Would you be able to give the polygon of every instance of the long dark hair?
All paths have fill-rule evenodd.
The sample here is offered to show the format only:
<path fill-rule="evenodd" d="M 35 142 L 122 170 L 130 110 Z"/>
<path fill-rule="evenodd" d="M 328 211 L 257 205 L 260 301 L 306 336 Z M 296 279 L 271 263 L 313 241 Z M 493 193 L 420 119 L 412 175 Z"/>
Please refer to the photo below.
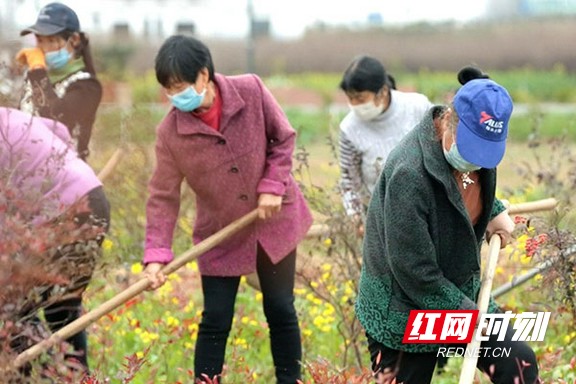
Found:
<path fill-rule="evenodd" d="M 75 47 L 75 58 L 82 57 L 84 62 L 86 71 L 96 77 L 96 73 L 94 63 L 89 43 L 89 39 L 87 35 L 83 32 L 79 32 L 67 30 L 59 34 L 57 34 L 66 40 L 68 40 L 74 33 L 78 33 L 80 37 L 80 44 Z"/>

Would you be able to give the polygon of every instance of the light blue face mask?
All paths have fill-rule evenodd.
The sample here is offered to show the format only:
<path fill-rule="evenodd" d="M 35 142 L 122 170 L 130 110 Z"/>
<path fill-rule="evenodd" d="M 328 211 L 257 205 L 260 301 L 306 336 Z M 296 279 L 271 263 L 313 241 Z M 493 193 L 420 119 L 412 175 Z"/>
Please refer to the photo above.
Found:
<path fill-rule="evenodd" d="M 455 143 L 452 143 L 451 147 L 449 151 L 444 150 L 444 155 L 448 163 L 455 169 L 461 172 L 472 172 L 477 170 L 481 168 L 481 167 L 475 165 L 467 161 L 461 156 Z"/>
<path fill-rule="evenodd" d="M 204 99 L 206 91 L 206 88 L 199 94 L 193 86 L 189 86 L 184 90 L 176 94 L 172 95 L 167 95 L 173 105 L 178 109 L 184 112 L 190 112 L 198 108 L 202 103 Z"/>
<path fill-rule="evenodd" d="M 72 58 L 72 54 L 64 47 L 57 51 L 47 52 L 45 55 L 46 64 L 49 69 L 59 69 L 64 67 Z"/>

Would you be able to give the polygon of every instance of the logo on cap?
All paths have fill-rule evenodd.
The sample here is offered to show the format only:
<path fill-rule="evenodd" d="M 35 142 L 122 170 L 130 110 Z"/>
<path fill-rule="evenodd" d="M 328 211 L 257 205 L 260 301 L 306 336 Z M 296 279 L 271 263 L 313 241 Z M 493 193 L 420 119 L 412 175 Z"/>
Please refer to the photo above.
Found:
<path fill-rule="evenodd" d="M 42 9 L 41 10 L 39 15 L 38 16 L 38 20 L 49 20 L 51 19 L 51 15 L 48 12 L 52 10 L 53 9 L 49 6 L 47 6 Z"/>
<path fill-rule="evenodd" d="M 493 116 L 490 115 L 484 111 L 481 111 L 480 124 L 484 125 L 486 130 L 490 132 L 499 133 L 501 133 L 504 126 L 504 122 L 495 120 Z"/>

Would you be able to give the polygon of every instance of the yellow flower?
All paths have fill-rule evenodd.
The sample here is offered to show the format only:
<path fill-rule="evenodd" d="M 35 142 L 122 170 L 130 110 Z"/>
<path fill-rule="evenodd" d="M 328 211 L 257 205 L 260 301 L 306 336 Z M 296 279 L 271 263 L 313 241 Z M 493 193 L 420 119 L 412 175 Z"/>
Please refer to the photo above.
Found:
<path fill-rule="evenodd" d="M 184 312 L 186 313 L 190 313 L 194 307 L 194 304 L 192 300 L 190 300 L 186 306 L 184 308 Z"/>
<path fill-rule="evenodd" d="M 106 251 L 107 251 L 111 250 L 114 244 L 110 239 L 106 238 L 105 238 L 102 244 L 102 249 Z"/>
<path fill-rule="evenodd" d="M 263 298 L 263 296 L 261 292 L 257 292 L 255 296 L 256 301 L 261 302 Z"/>
<path fill-rule="evenodd" d="M 131 273 L 135 275 L 136 275 L 140 274 L 143 270 L 143 265 L 140 263 L 133 263 L 131 267 Z"/>
<path fill-rule="evenodd" d="M 175 327 L 179 326 L 180 322 L 178 319 L 172 316 L 168 316 L 166 322 L 167 326 L 171 327 Z"/>
<path fill-rule="evenodd" d="M 162 297 L 170 296 L 168 295 L 173 292 L 173 286 L 170 281 L 165 281 L 167 282 L 158 289 L 158 294 Z"/>
<path fill-rule="evenodd" d="M 332 244 L 332 239 L 330 238 L 326 238 L 324 241 L 324 245 L 328 247 L 330 247 Z"/>
<path fill-rule="evenodd" d="M 333 306 L 331 304 L 327 304 L 323 312 L 323 316 L 329 316 L 333 314 L 334 314 L 335 310 Z"/>
<path fill-rule="evenodd" d="M 182 280 L 180 276 L 178 274 L 174 273 L 173 273 L 169 275 L 168 276 L 168 280 L 173 281 L 180 282 Z"/>
<path fill-rule="evenodd" d="M 344 293 L 349 296 L 351 296 L 354 294 L 353 283 L 353 282 L 349 280 L 349 281 L 346 282 L 345 287 Z"/>
<path fill-rule="evenodd" d="M 158 339 L 159 337 L 159 335 L 158 334 L 146 331 L 143 332 L 139 334 L 142 341 L 146 344 L 150 343 L 153 341 Z"/>
<path fill-rule="evenodd" d="M 303 296 L 306 292 L 306 290 L 302 288 L 295 288 L 294 290 L 294 294 L 298 296 Z"/>
<path fill-rule="evenodd" d="M 189 269 L 194 272 L 197 272 L 198 270 L 198 266 L 196 261 L 193 261 L 188 263 L 187 262 L 186 267 Z"/>
<path fill-rule="evenodd" d="M 326 264 L 323 264 L 321 268 L 322 268 L 323 271 L 331 271 L 332 269 L 332 265 L 330 264 L 324 263 Z"/>
<path fill-rule="evenodd" d="M 199 328 L 197 323 L 191 323 L 188 327 L 188 331 L 192 334 L 194 334 L 198 332 L 198 328 Z"/>
<path fill-rule="evenodd" d="M 144 357 L 144 353 L 142 351 L 138 351 L 137 353 L 136 351 L 136 356 L 140 359 L 142 359 Z"/>
<path fill-rule="evenodd" d="M 249 317 L 245 316 L 244 315 L 241 319 L 241 323 L 244 324 L 248 324 L 250 321 Z"/>
<path fill-rule="evenodd" d="M 324 321 L 324 319 L 320 316 L 316 316 L 313 320 L 313 324 L 318 327 L 322 325 Z"/>

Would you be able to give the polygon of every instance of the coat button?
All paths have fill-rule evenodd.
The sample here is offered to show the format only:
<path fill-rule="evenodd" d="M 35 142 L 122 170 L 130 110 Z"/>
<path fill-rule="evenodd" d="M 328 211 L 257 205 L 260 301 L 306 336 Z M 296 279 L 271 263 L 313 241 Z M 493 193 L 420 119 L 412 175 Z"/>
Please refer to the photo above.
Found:
<path fill-rule="evenodd" d="M 224 139 L 219 139 L 217 142 L 218 145 L 222 145 L 226 144 L 226 140 Z"/>
<path fill-rule="evenodd" d="M 230 172 L 234 173 L 238 173 L 239 171 L 238 167 L 234 166 L 232 166 L 230 170 Z"/>
<path fill-rule="evenodd" d="M 243 194 L 239 196 L 239 199 L 244 201 L 248 200 L 248 196 L 245 194 Z"/>

